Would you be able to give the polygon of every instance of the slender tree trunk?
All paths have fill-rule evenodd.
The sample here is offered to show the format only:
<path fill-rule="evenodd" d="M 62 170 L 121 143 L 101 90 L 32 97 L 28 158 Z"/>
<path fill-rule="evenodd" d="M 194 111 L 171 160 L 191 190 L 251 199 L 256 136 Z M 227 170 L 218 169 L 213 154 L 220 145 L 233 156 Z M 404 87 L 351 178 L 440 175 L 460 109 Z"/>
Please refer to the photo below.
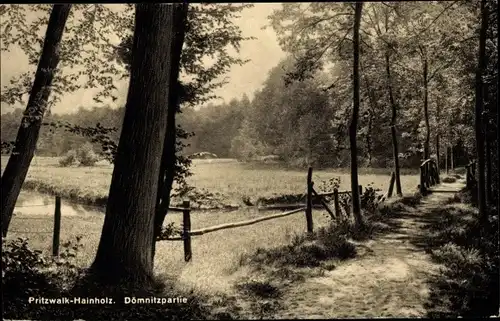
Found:
<path fill-rule="evenodd" d="M 446 174 L 450 173 L 449 172 L 448 155 L 449 150 L 449 146 L 446 145 L 445 152 L 445 166 Z"/>
<path fill-rule="evenodd" d="M 179 99 L 180 85 L 179 80 L 180 62 L 185 33 L 188 6 L 187 2 L 182 4 L 174 4 L 174 37 L 172 47 L 172 66 L 170 84 L 176 84 L 170 87 L 169 96 L 167 122 L 167 129 L 164 143 L 161 167 L 159 177 L 154 226 L 153 253 L 154 258 L 156 246 L 156 241 L 161 233 L 164 220 L 167 214 L 171 199 L 170 197 L 175 175 L 176 151 L 176 114 L 179 108 Z"/>
<path fill-rule="evenodd" d="M 486 68 L 486 54 L 485 49 L 486 45 L 488 12 L 486 5 L 486 0 L 481 0 L 481 25 L 479 39 L 478 66 L 476 72 L 476 84 L 475 93 L 476 97 L 475 106 L 475 127 L 476 143 L 477 163 L 478 181 L 477 188 L 479 213 L 482 218 L 486 218 L 487 213 L 486 208 L 485 171 L 485 148 L 484 144 L 485 138 L 485 134 L 482 129 L 483 124 L 482 115 L 484 108 L 484 85 L 482 77 Z"/>
<path fill-rule="evenodd" d="M 366 136 L 367 155 L 368 159 L 368 166 L 371 167 L 372 163 L 372 139 L 373 121 L 375 110 L 379 110 L 377 106 L 377 102 L 374 91 L 364 71 L 363 65 L 364 64 L 360 63 L 360 70 L 364 80 L 368 92 L 368 96 L 370 103 L 369 115 L 368 122 L 368 132 Z"/>
<path fill-rule="evenodd" d="M 440 100 L 438 97 L 437 101 L 436 110 L 436 124 L 438 124 L 438 126 L 436 129 L 436 138 L 435 144 L 436 152 L 437 170 L 439 174 L 440 172 L 440 130 L 439 126 L 440 122 L 439 123 L 440 117 Z"/>
<path fill-rule="evenodd" d="M 90 270 L 94 280 L 98 283 L 105 285 L 123 284 L 127 287 L 147 287 L 153 280 L 152 236 L 154 231 L 154 222 L 158 185 L 158 179 L 162 157 L 163 143 L 167 127 L 168 100 L 171 77 L 171 51 L 173 36 L 173 8 L 171 4 L 137 4 L 130 80 L 124 119 L 118 147 L 106 211 L 105 220 L 97 253 Z"/>
<path fill-rule="evenodd" d="M 426 136 L 424 144 L 424 159 L 429 159 L 430 157 L 430 128 L 428 108 L 428 63 L 426 53 L 424 53 L 423 56 L 423 69 L 424 91 L 424 115 L 426 131 Z"/>
<path fill-rule="evenodd" d="M 373 107 L 370 111 L 369 115 L 368 124 L 368 132 L 366 140 L 367 148 L 368 163 L 368 167 L 371 167 L 372 165 L 372 136 L 373 124 L 374 112 Z"/>
<path fill-rule="evenodd" d="M 486 124 L 485 129 L 485 141 L 486 173 L 486 202 L 487 206 L 492 205 L 493 205 L 493 189 L 492 191 L 493 185 L 492 179 L 493 177 L 492 169 L 491 152 L 491 147 L 490 140 L 488 136 L 488 127 Z"/>
<path fill-rule="evenodd" d="M 354 53 L 353 70 L 353 106 L 352 117 L 349 129 L 351 160 L 351 186 L 352 198 L 353 214 L 356 220 L 356 224 L 360 227 L 364 226 L 364 224 L 361 212 L 358 176 L 357 151 L 357 143 L 356 139 L 358 118 L 359 114 L 359 91 L 360 93 L 359 82 L 360 79 L 359 74 L 359 32 L 362 9 L 362 2 L 356 2 L 355 9 L 354 27 L 353 34 L 353 49 Z"/>
<path fill-rule="evenodd" d="M 393 148 L 394 169 L 395 173 L 396 193 L 397 191 L 398 196 L 402 196 L 402 190 L 400 178 L 400 174 L 399 155 L 398 147 L 397 130 L 396 128 L 397 124 L 397 108 L 393 94 L 392 82 L 392 78 L 391 74 L 389 49 L 387 49 L 385 55 L 386 71 L 388 86 L 389 101 L 391 106 L 392 111 L 391 128 L 391 133 Z"/>
<path fill-rule="evenodd" d="M 54 75 L 59 62 L 59 47 L 68 16 L 71 8 L 71 4 L 65 5 L 54 5 L 49 19 L 41 56 L 38 65 L 27 106 L 18 131 L 14 148 L 9 158 L 7 165 L 1 178 L 1 202 L 2 224 L 2 235 L 6 236 L 15 205 L 28 171 L 31 162 L 33 158 L 44 114 L 46 110 L 49 96 Z"/>
<path fill-rule="evenodd" d="M 452 144 L 450 147 L 450 167 L 451 171 L 454 171 L 454 148 Z"/>

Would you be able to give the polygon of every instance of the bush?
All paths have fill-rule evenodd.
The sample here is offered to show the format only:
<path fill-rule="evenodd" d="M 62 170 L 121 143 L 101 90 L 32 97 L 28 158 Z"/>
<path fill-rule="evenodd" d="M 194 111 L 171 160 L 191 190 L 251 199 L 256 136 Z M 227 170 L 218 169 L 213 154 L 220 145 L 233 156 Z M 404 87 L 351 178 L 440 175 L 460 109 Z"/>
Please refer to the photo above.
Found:
<path fill-rule="evenodd" d="M 77 155 L 76 151 L 72 150 L 71 150 L 67 152 L 65 156 L 62 157 L 59 161 L 59 165 L 63 167 L 67 167 L 76 164 L 77 160 Z"/>
<path fill-rule="evenodd" d="M 19 238 L 18 239 L 9 241 L 3 240 L 2 251 L 2 290 L 3 298 L 6 303 L 4 307 L 4 313 L 6 318 L 27 318 L 34 319 L 39 317 L 48 310 L 48 306 L 42 305 L 30 304 L 28 300 L 31 297 L 36 298 L 43 297 L 47 298 L 54 297 L 60 297 L 64 291 L 70 287 L 80 272 L 73 260 L 80 245 L 79 243 L 80 239 L 78 237 L 76 242 L 69 242 L 62 244 L 62 252 L 58 258 L 44 256 L 41 251 L 30 249 L 27 239 Z"/>
<path fill-rule="evenodd" d="M 99 159 L 99 158 L 95 152 L 94 152 L 92 144 L 88 143 L 83 144 L 76 152 L 78 161 L 80 162 L 80 166 L 94 166 L 97 161 L 98 163 Z"/>

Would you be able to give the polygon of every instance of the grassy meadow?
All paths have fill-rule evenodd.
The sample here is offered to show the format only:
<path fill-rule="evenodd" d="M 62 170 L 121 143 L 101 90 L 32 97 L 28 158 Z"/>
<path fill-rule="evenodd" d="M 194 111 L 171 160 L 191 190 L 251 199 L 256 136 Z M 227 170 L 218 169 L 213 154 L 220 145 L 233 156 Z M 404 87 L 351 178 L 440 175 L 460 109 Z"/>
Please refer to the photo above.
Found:
<path fill-rule="evenodd" d="M 189 263 L 184 262 L 182 241 L 159 241 L 155 263 L 156 272 L 174 275 L 183 284 L 195 287 L 203 291 L 230 292 L 232 283 L 246 270 L 240 265 L 241 255 L 254 253 L 257 248 L 271 248 L 290 243 L 294 234 L 306 232 L 306 223 L 304 213 L 300 213 L 248 226 L 214 232 L 194 237 L 192 242 L 193 260 Z M 188 181 L 196 188 L 222 193 L 233 202 L 240 204 L 244 196 L 257 197 L 304 192 L 306 180 L 307 171 L 281 169 L 271 165 L 261 166 L 239 163 L 233 160 L 198 160 L 193 162 L 193 175 Z M 81 197 L 85 200 L 105 199 L 108 191 L 113 168 L 108 164 L 100 164 L 94 167 L 59 167 L 57 158 L 47 158 L 37 157 L 32 163 L 26 180 L 24 193 L 29 196 L 29 189 L 36 189 L 42 186 L 48 191 Z M 61 232 L 61 243 L 74 239 L 78 235 L 82 235 L 83 248 L 78 256 L 78 262 L 83 266 L 90 264 L 97 249 L 104 217 L 96 208 L 76 209 L 63 197 Z M 28 211 L 23 207 L 16 208 L 8 238 L 29 237 L 32 247 L 42 250 L 50 251 L 52 246 L 53 206 L 54 198 L 48 197 L 43 201 L 47 206 L 33 207 Z M 193 211 L 192 216 L 192 228 L 196 229 L 224 223 L 239 221 L 275 213 L 267 211 L 263 212 L 247 206 L 235 211 Z M 377 188 L 388 189 L 390 169 L 361 169 L 359 180 L 364 187 L 370 184 Z M 317 183 L 335 177 L 341 177 L 341 190 L 350 189 L 350 178 L 348 170 L 319 170 L 313 173 L 313 178 Z M 405 173 L 402 177 L 403 187 L 407 193 L 415 192 L 418 182 L 418 175 Z M 315 209 L 313 213 L 315 228 L 326 225 L 329 220 L 325 211 Z M 182 220 L 182 213 L 169 213 L 165 223 L 174 222 L 179 226 Z M 2 171 L 8 159 L 2 156 Z"/>
<path fill-rule="evenodd" d="M 232 203 L 242 204 L 242 197 L 248 197 L 252 199 L 277 195 L 301 193 L 305 192 L 307 171 L 281 168 L 274 164 L 247 164 L 228 159 L 217 159 L 215 160 L 194 160 L 192 168 L 193 175 L 188 178 L 188 182 L 197 189 L 204 189 L 214 193 L 220 193 Z M 31 164 L 25 183 L 25 188 L 60 194 L 89 203 L 105 203 L 111 181 L 112 165 L 101 163 L 93 167 L 59 167 L 58 158 L 46 157 L 36 157 Z M 365 187 L 369 185 L 386 191 L 389 185 L 391 169 L 360 168 L 359 184 Z M 340 177 L 340 190 L 350 190 L 350 174 L 349 169 L 328 169 L 313 171 L 313 180 L 317 186 L 323 181 L 336 177 Z M 417 187 L 419 178 L 417 170 L 402 170 L 401 182 L 405 192 L 413 192 Z M 2 157 L 2 172 L 7 161 L 7 157 Z"/>

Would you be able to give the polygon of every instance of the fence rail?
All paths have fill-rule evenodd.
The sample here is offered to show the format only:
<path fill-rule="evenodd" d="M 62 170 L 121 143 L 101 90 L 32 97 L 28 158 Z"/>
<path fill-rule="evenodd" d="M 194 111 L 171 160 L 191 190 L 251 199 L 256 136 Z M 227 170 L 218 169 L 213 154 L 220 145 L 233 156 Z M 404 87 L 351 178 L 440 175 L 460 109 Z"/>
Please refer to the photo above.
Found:
<path fill-rule="evenodd" d="M 192 250 L 191 237 L 197 236 L 221 230 L 251 225 L 268 220 L 284 217 L 304 211 L 306 220 L 306 229 L 308 233 L 313 233 L 313 222 L 312 209 L 319 205 L 324 208 L 333 220 L 347 218 L 350 213 L 343 215 L 340 203 L 340 195 L 345 194 L 351 194 L 351 191 L 340 191 L 336 188 L 331 192 L 318 193 L 314 188 L 314 183 L 312 180 L 312 167 L 309 167 L 307 175 L 307 191 L 306 204 L 292 204 L 295 208 L 284 212 L 243 221 L 222 224 L 195 230 L 191 230 L 191 213 L 192 209 L 189 201 L 184 201 L 181 207 L 169 207 L 170 211 L 183 213 L 183 224 L 182 231 L 179 237 L 170 237 L 163 240 L 170 241 L 183 241 L 185 262 L 192 261 Z M 55 204 L 53 238 L 53 256 L 59 256 L 59 243 L 61 223 L 61 197 L 56 195 Z M 391 177 L 391 182 L 388 195 L 390 197 L 394 182 L 394 172 Z M 333 196 L 333 208 L 325 198 Z M 319 199 L 319 204 L 313 204 L 313 196 Z M 359 184 L 359 191 L 361 195 L 363 190 Z M 46 206 L 51 204 L 43 204 Z"/>

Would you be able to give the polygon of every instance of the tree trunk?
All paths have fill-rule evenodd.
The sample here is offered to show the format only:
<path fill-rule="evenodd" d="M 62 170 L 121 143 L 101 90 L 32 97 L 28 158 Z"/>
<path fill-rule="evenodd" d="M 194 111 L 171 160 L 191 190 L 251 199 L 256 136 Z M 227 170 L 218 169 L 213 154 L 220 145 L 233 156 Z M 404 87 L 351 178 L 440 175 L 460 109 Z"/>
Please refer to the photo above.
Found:
<path fill-rule="evenodd" d="M 446 145 L 445 152 L 445 166 L 446 174 L 450 173 L 449 172 L 448 158 L 449 146 Z"/>
<path fill-rule="evenodd" d="M 367 154 L 368 160 L 368 167 L 371 167 L 372 163 L 372 139 L 373 121 L 375 110 L 379 110 L 377 102 L 374 91 L 364 71 L 363 65 L 364 64 L 360 63 L 360 70 L 364 80 L 368 92 L 368 96 L 370 103 L 369 115 L 368 122 L 368 129 L 366 137 Z"/>
<path fill-rule="evenodd" d="M 491 151 L 491 147 L 490 140 L 488 134 L 488 127 L 486 124 L 485 129 L 485 153 L 486 161 L 485 159 L 486 173 L 486 177 L 485 175 L 486 181 L 485 185 L 486 187 L 486 205 L 489 206 L 493 205 L 493 180 L 492 182 L 493 175 L 492 170 Z"/>
<path fill-rule="evenodd" d="M 435 142 L 436 154 L 437 170 L 439 175 L 440 171 L 440 130 L 439 126 L 440 122 L 440 100 L 438 97 L 436 107 L 436 124 L 438 124 L 438 126 L 436 129 L 436 135 Z"/>
<path fill-rule="evenodd" d="M 428 63 L 426 53 L 424 53 L 423 60 L 423 69 L 424 91 L 424 115 L 426 131 L 426 136 L 424 144 L 424 159 L 429 159 L 430 157 L 430 127 L 428 109 Z"/>
<path fill-rule="evenodd" d="M 180 62 L 185 33 L 187 17 L 188 3 L 182 4 L 174 4 L 174 36 L 172 46 L 172 66 L 170 84 L 176 84 L 170 87 L 169 96 L 167 122 L 167 129 L 164 141 L 162 160 L 159 177 L 155 216 L 154 226 L 153 253 L 154 258 L 156 246 L 156 241 L 161 233 L 164 220 L 167 214 L 171 199 L 170 196 L 175 175 L 176 151 L 176 114 L 179 108 L 179 93 L 180 85 L 179 80 Z"/>
<path fill-rule="evenodd" d="M 1 202 L 2 224 L 2 235 L 6 236 L 15 205 L 28 171 L 29 167 L 34 155 L 39 134 L 51 89 L 52 81 L 59 62 L 59 47 L 67 19 L 71 8 L 70 4 L 66 5 L 54 5 L 49 19 L 42 52 L 38 65 L 27 106 L 18 131 L 14 148 L 9 158 L 7 165 L 1 178 Z"/>
<path fill-rule="evenodd" d="M 484 145 L 485 137 L 482 127 L 483 126 L 482 115 L 484 108 L 484 84 L 482 79 L 486 66 L 486 52 L 485 52 L 487 32 L 487 26 L 488 14 L 486 4 L 486 0 L 481 0 L 481 25 L 479 39 L 478 66 L 476 72 L 476 84 L 475 93 L 476 97 L 475 106 L 475 126 L 476 144 L 477 162 L 478 182 L 477 186 L 479 214 L 482 218 L 486 218 L 487 213 L 486 208 L 485 171 L 485 149 Z"/>
<path fill-rule="evenodd" d="M 453 171 L 454 171 L 454 151 L 453 153 L 454 149 L 452 144 L 450 147 L 450 170 Z"/>
<path fill-rule="evenodd" d="M 389 101 L 391 106 L 392 111 L 391 128 L 391 133 L 393 148 L 394 169 L 395 173 L 396 193 L 397 191 L 398 196 L 402 196 L 402 190 L 400 178 L 400 173 L 399 156 L 397 134 L 396 126 L 397 120 L 397 108 L 393 94 L 392 81 L 391 71 L 390 66 L 390 61 L 389 48 L 385 52 L 386 71 L 388 86 Z"/>
<path fill-rule="evenodd" d="M 359 94 L 360 90 L 359 85 L 359 30 L 362 11 L 362 2 L 356 2 L 353 35 L 353 49 L 354 53 L 353 66 L 353 106 L 352 117 L 349 129 L 351 160 L 351 185 L 352 199 L 353 213 L 356 223 L 361 228 L 364 224 L 361 212 L 358 178 L 357 149 L 357 143 L 356 139 L 358 118 L 359 114 Z"/>
<path fill-rule="evenodd" d="M 167 127 L 168 99 L 171 77 L 171 51 L 173 36 L 173 8 L 171 4 L 136 4 L 135 26 L 130 81 L 124 119 L 116 157 L 106 210 L 105 220 L 97 253 L 90 270 L 98 283 L 105 285 L 123 284 L 127 287 L 137 286 L 144 288 L 153 281 L 152 237 L 154 230 L 154 220 L 158 186 L 158 181 L 163 149 L 163 142 Z"/>

